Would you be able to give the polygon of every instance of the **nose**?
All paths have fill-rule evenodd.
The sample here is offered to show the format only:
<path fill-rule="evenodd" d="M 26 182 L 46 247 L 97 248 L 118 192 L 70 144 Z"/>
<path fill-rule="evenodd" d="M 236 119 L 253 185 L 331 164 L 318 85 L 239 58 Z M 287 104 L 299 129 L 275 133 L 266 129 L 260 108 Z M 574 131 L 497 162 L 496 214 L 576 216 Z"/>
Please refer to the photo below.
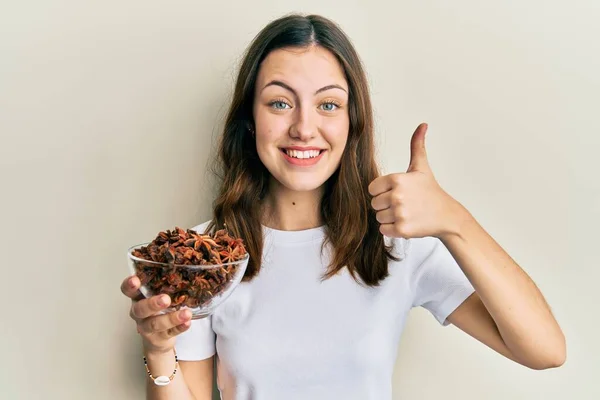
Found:
<path fill-rule="evenodd" d="M 290 127 L 289 132 L 290 137 L 303 141 L 306 141 L 315 137 L 317 132 L 316 116 L 311 113 L 310 108 L 306 107 L 297 107 L 296 112 L 294 116 L 294 121 Z"/>

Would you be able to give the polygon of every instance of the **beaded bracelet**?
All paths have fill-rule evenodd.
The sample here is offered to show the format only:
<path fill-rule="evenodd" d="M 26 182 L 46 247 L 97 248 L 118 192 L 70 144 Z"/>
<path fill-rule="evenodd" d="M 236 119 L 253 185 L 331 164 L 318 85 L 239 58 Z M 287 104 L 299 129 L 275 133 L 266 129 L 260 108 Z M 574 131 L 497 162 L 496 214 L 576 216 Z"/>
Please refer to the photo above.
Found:
<path fill-rule="evenodd" d="M 155 384 L 159 386 L 164 386 L 169 384 L 174 378 L 178 368 L 178 360 L 176 352 L 175 355 L 175 367 L 172 374 L 168 377 L 163 375 L 156 377 L 153 376 L 150 371 L 147 364 L 147 360 L 145 356 L 144 357 L 144 364 L 149 378 L 154 381 Z"/>

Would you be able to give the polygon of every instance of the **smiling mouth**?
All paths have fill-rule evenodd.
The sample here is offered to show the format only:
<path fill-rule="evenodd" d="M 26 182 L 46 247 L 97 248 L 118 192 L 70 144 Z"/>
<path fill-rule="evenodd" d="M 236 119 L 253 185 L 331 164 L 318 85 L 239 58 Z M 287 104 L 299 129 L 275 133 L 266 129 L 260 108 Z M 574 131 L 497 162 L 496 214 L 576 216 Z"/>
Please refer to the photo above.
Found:
<path fill-rule="evenodd" d="M 318 157 L 319 155 L 325 151 L 326 150 L 305 150 L 305 151 L 289 149 L 281 149 L 279 150 L 288 156 L 288 157 L 298 159 L 309 159 Z"/>

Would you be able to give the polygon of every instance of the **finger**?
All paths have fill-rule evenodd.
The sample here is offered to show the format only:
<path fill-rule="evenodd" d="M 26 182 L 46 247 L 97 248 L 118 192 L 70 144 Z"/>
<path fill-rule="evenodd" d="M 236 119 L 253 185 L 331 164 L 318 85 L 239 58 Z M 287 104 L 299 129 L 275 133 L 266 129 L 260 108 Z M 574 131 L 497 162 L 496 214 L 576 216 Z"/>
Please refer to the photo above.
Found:
<path fill-rule="evenodd" d="M 170 305 L 170 296 L 163 294 L 146 299 L 141 300 L 132 304 L 131 311 L 131 315 L 133 319 L 140 320 L 154 315 L 160 311 L 166 308 Z"/>
<path fill-rule="evenodd" d="M 376 196 L 381 194 L 393 188 L 392 182 L 388 174 L 387 176 L 382 176 L 375 179 L 369 184 L 368 190 L 371 196 Z"/>
<path fill-rule="evenodd" d="M 388 237 L 404 237 L 403 235 L 398 233 L 394 223 L 385 223 L 380 225 L 380 230 L 379 228 L 380 233 Z"/>
<path fill-rule="evenodd" d="M 138 324 L 141 332 L 149 334 L 162 332 L 171 329 L 191 320 L 192 315 L 190 310 L 185 309 L 167 314 L 149 317 L 143 320 Z"/>
<path fill-rule="evenodd" d="M 377 221 L 381 224 L 393 224 L 396 220 L 395 213 L 394 215 L 394 210 L 390 208 L 383 210 L 376 213 L 376 217 Z"/>
<path fill-rule="evenodd" d="M 385 192 L 374 197 L 371 201 L 371 206 L 372 206 L 374 210 L 378 211 L 386 209 L 390 207 L 391 205 L 392 195 L 392 191 L 390 190 L 386 192 Z"/>
<path fill-rule="evenodd" d="M 165 334 L 168 337 L 173 337 L 179 335 L 179 334 L 184 332 L 190 328 L 191 324 L 191 320 L 172 328 L 168 329 Z"/>
<path fill-rule="evenodd" d="M 424 237 L 422 236 L 417 236 L 418 234 L 412 227 L 411 225 L 397 218 L 394 223 L 389 223 L 381 224 L 379 231 L 384 235 L 388 237 L 408 239 L 418 237 Z"/>
<path fill-rule="evenodd" d="M 425 123 L 421 123 L 416 129 L 411 139 L 411 149 L 409 167 L 407 172 L 414 171 L 428 171 L 429 167 L 428 160 L 425 143 L 425 136 L 427 131 L 428 125 Z"/>
<path fill-rule="evenodd" d="M 129 297 L 133 299 L 139 296 L 141 293 L 139 290 L 141 283 L 138 277 L 134 275 L 127 277 L 121 284 L 121 289 L 122 293 Z"/>

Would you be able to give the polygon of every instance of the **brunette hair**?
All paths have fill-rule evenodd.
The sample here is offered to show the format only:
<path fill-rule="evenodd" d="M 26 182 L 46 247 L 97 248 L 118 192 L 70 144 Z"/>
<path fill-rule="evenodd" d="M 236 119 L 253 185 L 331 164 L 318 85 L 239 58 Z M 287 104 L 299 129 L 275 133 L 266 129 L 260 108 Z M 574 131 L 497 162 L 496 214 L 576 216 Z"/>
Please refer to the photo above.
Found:
<path fill-rule="evenodd" d="M 206 231 L 227 227 L 232 234 L 242 238 L 250 255 L 250 259 L 244 279 L 248 281 L 258 274 L 262 260 L 263 234 L 260 218 L 260 205 L 269 187 L 270 173 L 260 161 L 253 136 L 249 130 L 253 125 L 253 106 L 255 85 L 260 64 L 270 52 L 280 48 L 320 46 L 334 54 L 342 67 L 349 86 L 348 112 L 350 125 L 347 143 L 338 170 L 328 179 L 320 210 L 326 232 L 325 244 L 329 243 L 333 249 L 331 263 L 323 279 L 330 278 L 346 267 L 353 278 L 358 281 L 358 276 L 366 285 L 375 286 L 388 276 L 388 259 L 397 260 L 381 234 L 375 212 L 370 205 L 368 186 L 379 174 L 375 158 L 372 106 L 366 76 L 360 59 L 349 39 L 337 24 L 322 16 L 291 14 L 272 21 L 258 33 L 246 51 L 238 74 L 232 99 L 218 147 L 217 174 L 220 179 L 220 188 L 213 207 L 213 217 Z"/>

